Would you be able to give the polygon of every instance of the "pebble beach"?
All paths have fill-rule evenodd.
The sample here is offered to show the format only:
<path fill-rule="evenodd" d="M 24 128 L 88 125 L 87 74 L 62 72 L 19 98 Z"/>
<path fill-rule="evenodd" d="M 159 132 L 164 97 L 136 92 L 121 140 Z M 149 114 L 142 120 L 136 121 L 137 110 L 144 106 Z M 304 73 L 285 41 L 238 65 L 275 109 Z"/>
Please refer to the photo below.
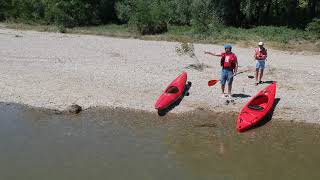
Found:
<path fill-rule="evenodd" d="M 247 101 L 259 91 L 268 85 L 267 83 L 255 86 L 255 80 L 247 77 L 254 75 L 255 67 L 253 56 L 255 47 L 249 48 L 233 47 L 233 52 L 238 56 L 239 66 L 238 72 L 243 72 L 235 77 L 233 87 L 233 103 L 225 105 L 226 98 L 221 98 L 220 84 L 208 88 L 207 82 L 211 79 L 219 79 L 220 73 L 220 63 L 219 58 L 203 54 L 204 51 L 220 52 L 224 50 L 222 45 L 203 44 L 194 44 L 194 52 L 198 60 L 206 66 L 203 70 L 198 70 L 191 67 L 196 63 L 195 58 L 185 55 L 179 55 L 175 49 L 180 46 L 178 42 L 153 41 L 147 41 L 135 39 L 126 39 L 87 35 L 80 35 L 14 30 L 0 27 L 0 102 L 25 104 L 33 107 L 63 111 L 72 104 L 77 104 L 86 109 L 94 107 L 123 108 L 131 110 L 141 110 L 155 113 L 154 104 L 160 94 L 172 80 L 184 71 L 188 73 L 188 81 L 192 82 L 192 86 L 189 91 L 190 95 L 185 97 L 179 105 L 173 109 L 170 113 L 198 112 L 205 111 L 237 113 Z M 304 52 L 290 52 L 268 49 L 268 60 L 263 81 L 276 81 L 278 102 L 273 115 L 274 119 L 314 123 L 320 123 L 320 70 L 320 55 Z M 268 41 L 264 47 L 268 48 Z"/>

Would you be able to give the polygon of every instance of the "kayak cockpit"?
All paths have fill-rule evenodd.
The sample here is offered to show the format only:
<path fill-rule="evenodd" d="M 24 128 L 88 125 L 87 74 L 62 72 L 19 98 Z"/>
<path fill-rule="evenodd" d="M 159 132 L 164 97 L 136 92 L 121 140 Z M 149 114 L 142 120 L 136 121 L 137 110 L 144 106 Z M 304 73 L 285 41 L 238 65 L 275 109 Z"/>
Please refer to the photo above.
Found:
<path fill-rule="evenodd" d="M 179 89 L 175 86 L 171 86 L 167 88 L 165 92 L 165 93 L 170 94 L 175 94 L 179 92 Z"/>
<path fill-rule="evenodd" d="M 248 105 L 248 108 L 253 110 L 257 110 L 261 111 L 265 109 L 261 106 L 257 105 Z"/>
<path fill-rule="evenodd" d="M 269 100 L 268 96 L 264 95 L 259 95 L 261 96 L 257 96 L 248 106 L 248 108 L 254 110 L 263 111 L 267 106 Z"/>

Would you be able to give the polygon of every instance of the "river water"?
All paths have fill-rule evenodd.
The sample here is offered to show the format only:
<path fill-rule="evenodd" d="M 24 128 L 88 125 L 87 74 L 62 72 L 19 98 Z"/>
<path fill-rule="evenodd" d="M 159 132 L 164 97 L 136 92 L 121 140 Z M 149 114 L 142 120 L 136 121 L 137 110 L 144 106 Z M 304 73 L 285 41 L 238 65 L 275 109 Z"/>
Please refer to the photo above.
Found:
<path fill-rule="evenodd" d="M 17 105 L 10 105 L 1 103 L 0 108 L 0 179 L 7 180 L 68 180 L 72 179 L 83 180 L 92 180 L 109 179 L 120 180 L 124 179 L 137 180 L 163 179 L 206 180 L 257 180 L 283 179 L 282 180 L 320 179 L 320 173 L 317 166 L 320 161 L 320 125 L 284 122 L 273 120 L 260 127 L 241 134 L 235 131 L 235 115 L 229 115 L 220 113 L 198 112 L 175 115 L 169 114 L 164 117 L 159 117 L 154 113 L 131 112 L 120 109 L 94 109 L 88 110 L 78 115 L 58 114 L 53 112 L 36 110 Z"/>

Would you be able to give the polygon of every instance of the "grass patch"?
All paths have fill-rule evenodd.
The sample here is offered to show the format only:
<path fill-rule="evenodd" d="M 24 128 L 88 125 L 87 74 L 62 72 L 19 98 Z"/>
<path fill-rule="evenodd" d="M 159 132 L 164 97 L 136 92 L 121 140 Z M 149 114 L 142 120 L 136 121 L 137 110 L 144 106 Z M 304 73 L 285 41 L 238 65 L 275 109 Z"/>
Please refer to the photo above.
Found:
<path fill-rule="evenodd" d="M 4 27 L 13 29 L 24 30 L 33 30 L 43 32 L 59 32 L 59 28 L 58 26 L 48 25 L 31 24 L 17 23 L 6 23 L 5 22 Z"/>
<path fill-rule="evenodd" d="M 87 34 L 100 35 L 104 36 L 119 37 L 136 37 L 137 35 L 136 33 L 131 30 L 128 26 L 129 25 L 121 25 L 111 24 L 109 25 L 94 26 L 82 27 L 75 27 L 77 28 L 68 29 L 68 32 L 72 33 Z"/>
<path fill-rule="evenodd" d="M 145 40 L 153 40 L 176 41 L 181 42 L 204 43 L 222 44 L 227 43 L 237 44 L 242 47 L 249 47 L 256 46 L 257 41 L 262 41 L 266 42 L 268 48 L 292 51 L 311 51 L 320 52 L 320 37 L 311 32 L 298 29 L 292 29 L 285 27 L 261 26 L 249 29 L 230 27 L 212 27 L 205 33 L 196 32 L 191 26 L 169 26 L 167 33 L 156 35 L 140 35 L 134 31 L 127 25 L 122 25 L 110 24 L 108 25 L 68 28 L 62 29 L 65 33 L 87 34 L 107 36 L 129 38 L 137 38 Z M 27 24 L 5 23 L 4 26 L 9 28 L 27 30 L 45 31 L 54 32 L 61 32 L 61 28 L 56 26 L 48 25 Z"/>

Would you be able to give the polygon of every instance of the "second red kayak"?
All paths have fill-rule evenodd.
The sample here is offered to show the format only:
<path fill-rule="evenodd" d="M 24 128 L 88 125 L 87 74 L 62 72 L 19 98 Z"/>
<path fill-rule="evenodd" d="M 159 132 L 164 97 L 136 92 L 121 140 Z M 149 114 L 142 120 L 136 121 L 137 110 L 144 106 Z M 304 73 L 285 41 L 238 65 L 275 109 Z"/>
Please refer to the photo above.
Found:
<path fill-rule="evenodd" d="M 242 108 L 237 119 L 237 127 L 236 127 L 238 132 L 243 132 L 256 125 L 269 113 L 273 106 L 275 98 L 276 92 L 276 83 L 274 82 L 268 86 L 264 89 L 262 90 L 256 95 Z"/>
<path fill-rule="evenodd" d="M 175 102 L 181 97 L 186 86 L 187 77 L 187 73 L 185 72 L 183 72 L 183 73 L 176 78 L 176 79 L 171 82 L 160 96 L 156 102 L 155 105 L 155 109 L 160 110 L 164 110 Z"/>

